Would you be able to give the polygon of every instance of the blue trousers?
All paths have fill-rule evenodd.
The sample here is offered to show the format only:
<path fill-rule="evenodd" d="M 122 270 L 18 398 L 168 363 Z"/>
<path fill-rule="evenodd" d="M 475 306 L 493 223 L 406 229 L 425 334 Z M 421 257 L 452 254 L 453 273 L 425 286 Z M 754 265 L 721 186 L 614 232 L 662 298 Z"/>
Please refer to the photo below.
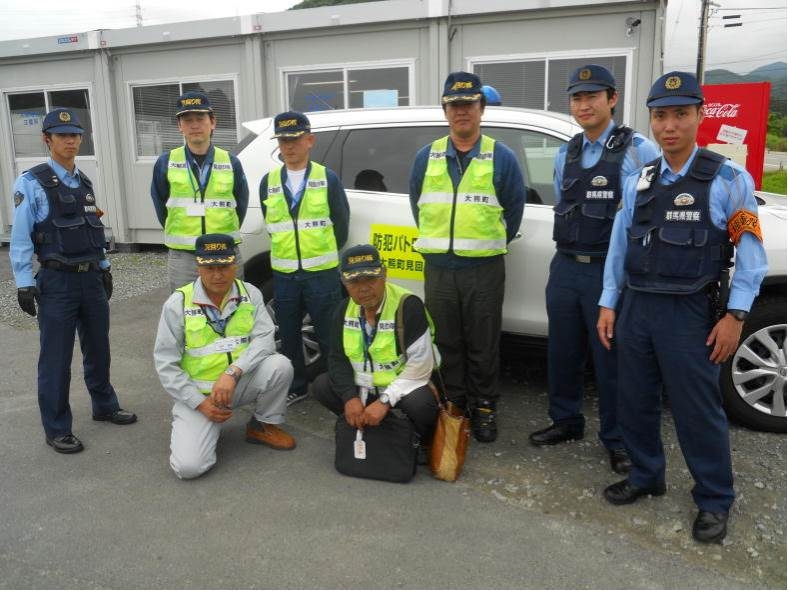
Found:
<path fill-rule="evenodd" d="M 602 346 L 597 336 L 596 324 L 599 316 L 598 302 L 602 288 L 603 261 L 583 263 L 557 251 L 551 263 L 549 277 L 546 289 L 546 303 L 549 321 L 548 343 L 549 416 L 554 423 L 584 427 L 585 419 L 582 413 L 582 404 L 584 389 L 584 370 L 589 349 L 592 357 L 597 388 L 600 424 L 599 438 L 605 447 L 612 450 L 624 448 L 617 420 L 617 359 L 615 347 L 610 352 Z"/>
<path fill-rule="evenodd" d="M 274 291 L 276 318 L 281 340 L 281 353 L 290 359 L 294 370 L 294 376 L 290 391 L 300 394 L 307 393 L 308 381 L 304 362 L 302 338 L 302 323 L 305 312 L 310 315 L 324 360 L 328 358 L 331 318 L 334 308 L 342 298 L 338 270 L 334 268 L 315 272 L 299 271 L 290 274 L 274 273 Z"/>
<path fill-rule="evenodd" d="M 687 465 L 695 483 L 692 493 L 696 505 L 703 511 L 727 512 L 735 499 L 727 422 L 718 381 L 721 367 L 708 360 L 712 349 L 704 343 L 714 324 L 705 292 L 682 296 L 625 290 L 623 306 L 615 328 L 619 357 L 619 421 L 626 446 L 634 465 L 628 477 L 633 486 L 648 487 L 665 480 L 665 458 L 660 434 L 661 397 L 663 390 L 669 399 L 679 443 Z"/>
<path fill-rule="evenodd" d="M 47 436 L 52 438 L 72 433 L 72 416 L 69 400 L 72 356 L 76 331 L 78 333 L 83 359 L 84 380 L 92 401 L 92 411 L 94 415 L 110 414 L 119 408 L 118 400 L 110 380 L 109 307 L 99 271 L 76 273 L 41 268 L 36 276 L 37 286 L 40 293 L 38 316 L 40 335 L 40 353 L 38 367 L 38 398 L 43 426 Z"/>

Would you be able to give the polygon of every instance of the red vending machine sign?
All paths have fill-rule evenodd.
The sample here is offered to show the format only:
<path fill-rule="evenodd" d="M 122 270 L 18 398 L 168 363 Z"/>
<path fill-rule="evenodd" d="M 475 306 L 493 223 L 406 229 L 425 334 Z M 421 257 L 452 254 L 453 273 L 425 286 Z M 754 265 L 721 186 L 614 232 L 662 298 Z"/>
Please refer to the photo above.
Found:
<path fill-rule="evenodd" d="M 697 141 L 699 145 L 722 153 L 743 165 L 754 178 L 756 190 L 761 188 L 769 108 L 770 82 L 759 82 L 754 83 L 703 85 L 705 101 L 705 116 L 699 130 Z"/>

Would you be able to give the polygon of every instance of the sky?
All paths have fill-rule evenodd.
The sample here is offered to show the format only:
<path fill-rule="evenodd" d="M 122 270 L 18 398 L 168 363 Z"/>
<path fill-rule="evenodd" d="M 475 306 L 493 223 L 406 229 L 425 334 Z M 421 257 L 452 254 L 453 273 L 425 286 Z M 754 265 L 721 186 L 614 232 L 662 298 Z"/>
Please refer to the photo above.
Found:
<path fill-rule="evenodd" d="M 786 0 L 715 0 L 716 7 L 709 22 L 706 62 L 708 69 L 724 68 L 739 73 L 746 73 L 761 65 L 786 60 Z M 129 0 L 120 0 L 116 3 L 99 0 L 0 0 L 0 40 L 37 37 L 82 32 L 97 29 L 136 27 L 136 4 Z M 183 10 L 184 3 L 164 3 L 159 0 L 139 0 L 144 25 L 152 25 L 178 21 L 280 11 L 295 5 L 298 0 L 188 0 L 188 13 Z M 696 68 L 698 29 L 701 0 L 669 0 L 665 28 L 665 71 L 676 69 L 694 72 Z M 722 15 L 741 15 L 741 19 L 729 19 L 724 22 L 742 22 L 742 27 L 724 28 Z"/>

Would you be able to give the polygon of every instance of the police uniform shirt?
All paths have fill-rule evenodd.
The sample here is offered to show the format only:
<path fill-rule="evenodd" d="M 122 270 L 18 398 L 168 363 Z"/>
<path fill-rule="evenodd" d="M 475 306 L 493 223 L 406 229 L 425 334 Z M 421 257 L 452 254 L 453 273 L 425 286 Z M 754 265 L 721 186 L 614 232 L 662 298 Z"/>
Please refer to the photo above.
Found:
<path fill-rule="evenodd" d="M 640 133 L 634 132 L 620 167 L 620 181 L 622 189 L 627 176 L 647 163 L 656 159 L 660 154 L 659 150 L 655 144 Z M 585 169 L 590 169 L 598 163 L 602 155 L 606 143 L 616 125 L 612 119 L 607 128 L 596 141 L 592 142 L 583 133 L 583 141 L 581 155 L 581 166 Z M 554 186 L 556 203 L 560 202 L 562 195 L 562 185 L 568 144 L 563 144 L 557 153 L 554 162 Z"/>
<path fill-rule="evenodd" d="M 626 178 L 622 200 L 623 206 L 615 218 L 604 272 L 603 291 L 599 301 L 599 306 L 614 309 L 626 279 L 624 265 L 628 238 L 627 231 L 632 224 L 637 184 L 641 171 L 637 171 Z M 726 228 L 728 219 L 738 210 L 743 208 L 751 212 L 757 212 L 757 203 L 754 196 L 754 183 L 747 170 L 727 159 L 711 183 L 709 198 L 711 221 L 719 228 Z M 749 311 L 753 301 L 758 294 L 761 282 L 767 271 L 767 260 L 763 245 L 752 233 L 744 232 L 735 250 L 735 267 L 731 283 L 727 308 Z M 691 156 L 678 173 L 672 172 L 664 157 L 659 162 L 659 174 L 654 181 L 666 185 L 672 184 L 689 172 L 698 150 L 697 145 Z"/>
<path fill-rule="evenodd" d="M 159 156 L 154 166 L 150 192 L 158 220 L 163 228 L 167 217 L 167 209 L 166 204 L 170 194 L 170 188 L 167 176 L 170 151 L 166 151 Z M 240 226 L 243 222 L 248 206 L 249 191 L 246 177 L 240 162 L 235 155 L 229 154 L 234 178 L 233 193 L 236 203 L 236 210 Z M 214 160 L 214 146 L 211 145 L 200 166 L 197 161 L 197 156 L 192 154 L 187 146 L 185 146 L 186 156 L 195 179 L 200 179 L 200 186 L 207 187 Z M 198 196 L 199 191 L 195 191 Z"/>
<path fill-rule="evenodd" d="M 13 189 L 15 206 L 9 254 L 16 285 L 19 288 L 34 286 L 36 283 L 33 274 L 33 264 L 34 246 L 31 236 L 35 224 L 44 221 L 49 214 L 49 205 L 44 189 L 30 172 L 26 171 L 17 178 Z M 77 188 L 80 184 L 80 173 L 75 165 L 73 173 L 69 171 L 49 157 L 47 163 L 54 171 L 58 178 L 66 187 Z M 109 260 L 104 259 L 99 262 L 102 269 L 110 268 Z"/>

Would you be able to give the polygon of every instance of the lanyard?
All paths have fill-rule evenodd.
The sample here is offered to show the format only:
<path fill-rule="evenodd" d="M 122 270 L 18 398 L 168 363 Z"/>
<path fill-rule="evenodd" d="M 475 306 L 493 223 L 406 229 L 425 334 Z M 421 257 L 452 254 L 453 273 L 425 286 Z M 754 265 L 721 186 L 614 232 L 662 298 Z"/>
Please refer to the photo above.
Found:
<path fill-rule="evenodd" d="M 188 166 L 190 183 L 195 197 L 196 197 L 199 191 L 201 198 L 204 198 L 205 190 L 207 186 L 209 176 L 212 165 L 212 160 L 210 157 L 210 153 L 207 154 L 202 166 L 201 168 L 193 158 L 188 148 L 186 151 L 186 157 Z M 199 177 L 197 180 L 197 186 L 195 186 L 194 180 L 194 166 L 199 170 Z"/>
<path fill-rule="evenodd" d="M 367 322 L 362 309 L 362 313 L 359 318 L 361 325 L 361 331 L 364 342 L 364 371 L 367 371 L 367 363 L 369 360 L 370 369 L 372 369 L 372 362 L 371 357 L 369 354 L 369 349 L 376 336 L 377 330 L 377 325 L 371 328 L 370 334 L 369 335 L 366 328 L 367 326 Z"/>

